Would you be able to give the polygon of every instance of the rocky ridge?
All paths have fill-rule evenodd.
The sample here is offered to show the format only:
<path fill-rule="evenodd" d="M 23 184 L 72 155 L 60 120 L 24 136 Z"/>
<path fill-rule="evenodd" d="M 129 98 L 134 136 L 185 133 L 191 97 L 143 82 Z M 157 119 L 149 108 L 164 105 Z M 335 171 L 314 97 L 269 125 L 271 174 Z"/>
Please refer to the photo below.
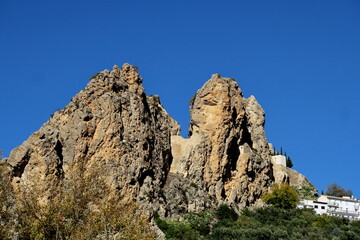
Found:
<path fill-rule="evenodd" d="M 264 111 L 253 96 L 247 99 L 243 97 L 243 93 L 234 79 L 222 77 L 215 73 L 195 95 L 190 106 L 191 119 L 188 140 L 179 136 L 181 126 L 163 109 L 158 96 L 146 96 L 137 68 L 125 63 L 120 69 L 115 65 L 112 71 L 104 70 L 92 78 L 84 90 L 80 91 L 65 108 L 59 111 L 24 143 L 13 150 L 6 160 L 11 165 L 12 183 L 16 189 L 34 189 L 44 199 L 48 198 L 54 191 L 81 163 L 84 175 L 91 173 L 92 169 L 100 169 L 111 191 L 110 195 L 116 196 L 122 201 L 136 201 L 149 212 L 156 211 L 162 216 L 177 217 L 184 212 L 190 211 L 197 212 L 214 207 L 220 202 L 227 202 L 238 207 L 251 206 L 276 182 L 293 182 L 299 177 L 296 173 L 274 167 L 271 162 L 271 155 L 264 129 Z M 298 184 L 312 184 L 305 180 Z"/>

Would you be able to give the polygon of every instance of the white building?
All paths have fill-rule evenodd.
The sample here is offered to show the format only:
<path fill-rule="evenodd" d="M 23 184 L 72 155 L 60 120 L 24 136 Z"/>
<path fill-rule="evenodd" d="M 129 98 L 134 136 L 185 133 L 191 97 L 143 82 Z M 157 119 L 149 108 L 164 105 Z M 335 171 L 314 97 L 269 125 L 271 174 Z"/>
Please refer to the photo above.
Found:
<path fill-rule="evenodd" d="M 278 164 L 283 166 L 286 167 L 286 157 L 282 155 L 274 155 L 276 156 L 272 156 L 271 159 L 272 163 L 274 164 Z"/>
<path fill-rule="evenodd" d="M 345 217 L 354 220 L 360 220 L 360 201 L 354 198 L 343 196 L 345 197 L 337 197 L 325 195 L 321 195 L 317 200 L 301 200 L 301 202 L 298 206 L 298 208 L 312 208 L 318 214 L 326 214 L 332 216 Z"/>

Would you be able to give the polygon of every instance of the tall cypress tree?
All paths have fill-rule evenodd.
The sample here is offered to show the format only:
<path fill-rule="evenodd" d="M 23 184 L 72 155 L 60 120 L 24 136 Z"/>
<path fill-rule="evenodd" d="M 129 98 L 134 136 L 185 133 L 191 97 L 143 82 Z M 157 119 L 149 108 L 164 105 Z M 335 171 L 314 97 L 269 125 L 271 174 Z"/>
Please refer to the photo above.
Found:
<path fill-rule="evenodd" d="M 292 159 L 291 161 L 290 157 L 287 157 L 286 160 L 286 165 L 288 168 L 292 168 L 293 166 Z"/>

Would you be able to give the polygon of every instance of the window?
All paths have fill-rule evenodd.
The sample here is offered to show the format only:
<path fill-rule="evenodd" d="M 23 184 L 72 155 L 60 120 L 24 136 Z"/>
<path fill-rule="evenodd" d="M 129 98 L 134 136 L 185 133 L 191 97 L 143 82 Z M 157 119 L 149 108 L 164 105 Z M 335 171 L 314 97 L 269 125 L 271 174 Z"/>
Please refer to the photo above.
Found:
<path fill-rule="evenodd" d="M 316 208 L 318 208 L 318 205 L 313 206 Z"/>
<path fill-rule="evenodd" d="M 322 207 L 320 208 L 324 210 L 325 208 L 325 206 L 320 206 Z"/>

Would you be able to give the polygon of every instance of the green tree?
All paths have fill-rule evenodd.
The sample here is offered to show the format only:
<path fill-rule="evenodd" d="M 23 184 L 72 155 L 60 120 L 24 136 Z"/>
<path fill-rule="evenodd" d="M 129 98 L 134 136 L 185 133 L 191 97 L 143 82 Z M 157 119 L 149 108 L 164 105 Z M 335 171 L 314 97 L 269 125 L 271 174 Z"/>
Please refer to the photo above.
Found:
<path fill-rule="evenodd" d="M 285 209 L 292 209 L 296 207 L 299 202 L 299 196 L 297 192 L 294 188 L 287 184 L 274 184 L 272 187 L 271 192 L 263 196 L 262 199 L 265 203 L 272 205 L 273 207 Z"/>
<path fill-rule="evenodd" d="M 273 146 L 272 156 L 273 155 L 277 155 L 277 152 L 275 146 Z"/>
<path fill-rule="evenodd" d="M 294 167 L 293 166 L 293 164 L 291 158 L 288 156 L 286 159 L 286 166 L 290 168 Z"/>
<path fill-rule="evenodd" d="M 225 204 L 221 204 L 216 211 L 216 215 L 219 220 L 230 220 L 234 221 L 237 220 L 238 216 L 234 209 Z"/>
<path fill-rule="evenodd" d="M 353 195 L 352 190 L 346 190 L 340 186 L 335 183 L 333 183 L 328 186 L 327 187 L 326 195 L 334 196 L 338 197 L 347 196 L 351 196 Z"/>

